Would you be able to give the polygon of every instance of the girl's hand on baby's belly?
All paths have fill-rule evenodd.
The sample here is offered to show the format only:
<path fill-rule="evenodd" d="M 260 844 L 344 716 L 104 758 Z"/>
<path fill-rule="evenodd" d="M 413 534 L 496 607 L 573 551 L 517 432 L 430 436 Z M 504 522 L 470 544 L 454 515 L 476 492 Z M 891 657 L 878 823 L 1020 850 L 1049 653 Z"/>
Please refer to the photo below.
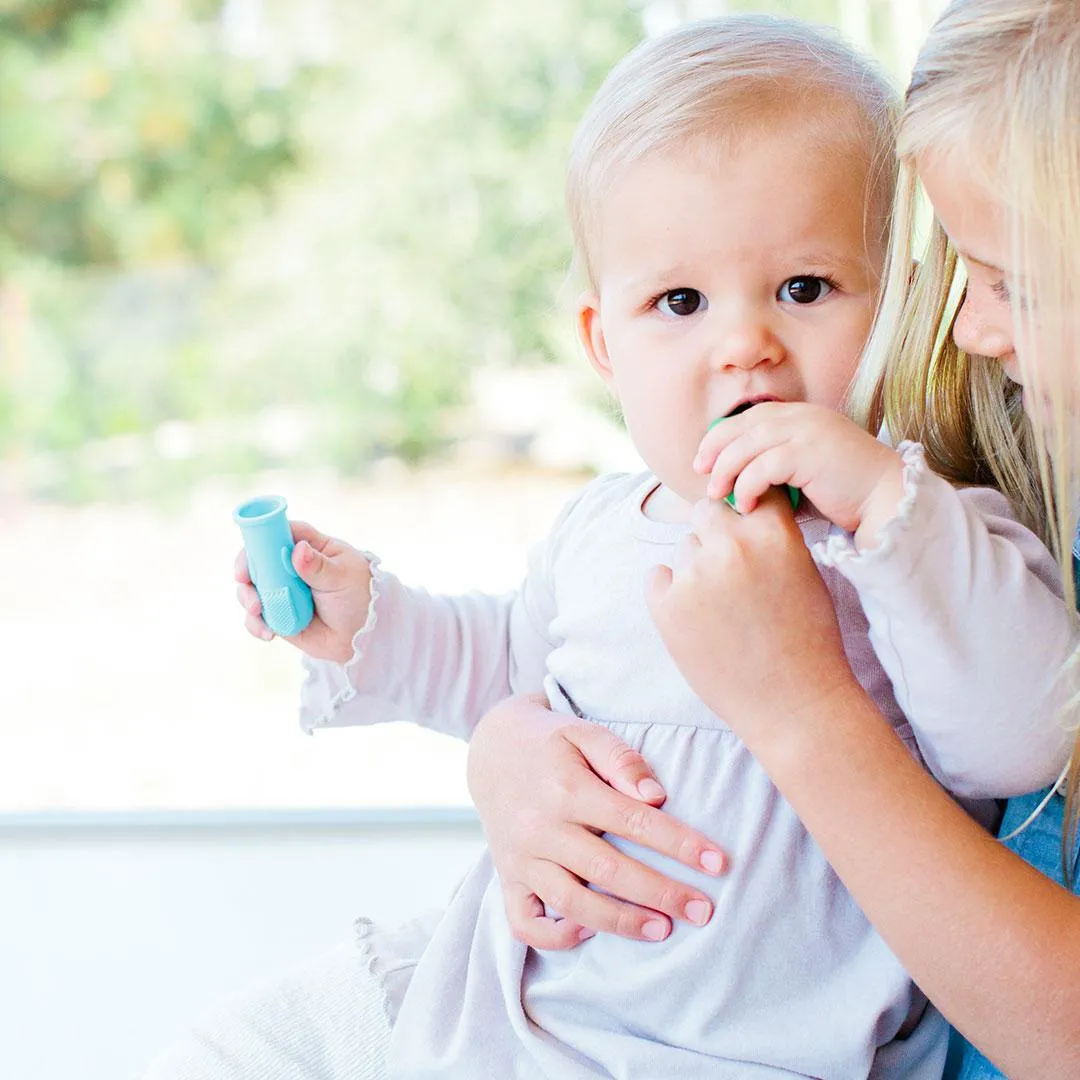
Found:
<path fill-rule="evenodd" d="M 695 870 L 715 875 L 724 869 L 725 857 L 711 841 L 656 807 L 666 796 L 643 757 L 603 727 L 553 714 L 539 698 L 514 698 L 496 707 L 479 723 L 469 746 L 469 786 L 482 820 L 496 870 L 500 876 L 510 928 L 517 939 L 537 949 L 569 949 L 599 931 L 643 941 L 663 940 L 670 934 L 672 918 L 702 926 L 713 915 L 711 898 L 686 883 L 675 881 L 611 846 L 599 833 L 611 833 L 668 856 Z M 546 908 L 560 913 L 561 919 L 545 915 Z"/>

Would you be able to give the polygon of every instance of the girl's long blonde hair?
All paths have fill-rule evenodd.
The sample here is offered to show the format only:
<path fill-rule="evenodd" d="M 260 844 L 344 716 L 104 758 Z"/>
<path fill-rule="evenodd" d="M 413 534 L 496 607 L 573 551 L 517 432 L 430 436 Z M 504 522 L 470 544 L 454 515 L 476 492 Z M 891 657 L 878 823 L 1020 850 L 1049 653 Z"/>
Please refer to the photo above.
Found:
<path fill-rule="evenodd" d="M 997 485 L 1060 560 L 1068 603 L 1075 604 L 1071 556 L 1076 520 L 1080 441 L 1069 431 L 1080 415 L 1080 127 L 1080 12 L 1076 0 L 952 0 L 932 29 L 916 63 L 902 115 L 898 147 L 901 165 L 885 298 L 851 402 L 855 416 L 872 425 L 884 422 L 894 439 L 912 438 L 924 443 L 931 468 L 955 482 Z M 964 291 L 956 253 L 936 220 L 917 267 L 912 260 L 917 206 L 916 161 L 929 158 L 943 160 L 1004 209 L 1009 248 L 1008 279 L 1017 354 L 1034 418 L 1024 413 L 1021 388 L 1008 381 L 999 364 L 958 351 L 951 333 Z M 1063 855 L 1071 851 L 1080 812 L 1080 738 L 1069 773 Z M 1075 697 L 1067 711 L 1077 713 Z"/>

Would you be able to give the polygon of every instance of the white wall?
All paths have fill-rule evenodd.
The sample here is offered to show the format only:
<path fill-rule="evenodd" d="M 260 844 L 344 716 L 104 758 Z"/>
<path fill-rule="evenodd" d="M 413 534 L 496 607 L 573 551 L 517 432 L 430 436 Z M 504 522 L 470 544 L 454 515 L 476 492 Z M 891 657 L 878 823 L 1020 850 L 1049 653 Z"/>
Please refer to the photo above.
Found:
<path fill-rule="evenodd" d="M 352 917 L 361 914 L 393 923 L 442 902 L 482 846 L 479 828 L 466 813 L 415 815 L 338 815 L 186 816 L 81 819 L 67 824 L 0 821 L 0 1075 L 6 1080 L 123 1080 L 142 1066 L 188 1020 L 225 995 L 300 963 L 350 934 Z"/>

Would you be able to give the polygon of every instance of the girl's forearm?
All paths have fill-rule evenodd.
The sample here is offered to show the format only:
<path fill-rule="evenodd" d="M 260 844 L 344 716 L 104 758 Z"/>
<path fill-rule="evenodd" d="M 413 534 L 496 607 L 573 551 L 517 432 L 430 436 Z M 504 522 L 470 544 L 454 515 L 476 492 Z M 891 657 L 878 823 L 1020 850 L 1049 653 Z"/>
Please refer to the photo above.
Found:
<path fill-rule="evenodd" d="M 1023 862 L 975 824 L 912 758 L 861 688 L 852 685 L 793 720 L 763 728 L 765 735 L 747 743 L 809 829 L 842 880 L 917 983 L 950 1021 L 1013 1079 L 1080 1076 L 1080 897 L 1073 896 Z"/>

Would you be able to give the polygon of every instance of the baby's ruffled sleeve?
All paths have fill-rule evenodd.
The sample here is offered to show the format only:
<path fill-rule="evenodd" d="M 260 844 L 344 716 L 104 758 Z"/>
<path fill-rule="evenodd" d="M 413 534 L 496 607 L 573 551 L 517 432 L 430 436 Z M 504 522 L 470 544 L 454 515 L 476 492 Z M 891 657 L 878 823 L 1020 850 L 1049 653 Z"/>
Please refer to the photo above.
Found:
<path fill-rule="evenodd" d="M 512 692 L 509 679 L 508 650 L 509 623 L 515 595 L 492 596 L 476 593 L 457 596 L 434 595 L 422 589 L 408 587 L 382 568 L 375 556 L 368 556 L 372 565 L 372 593 L 367 618 L 353 638 L 353 655 L 345 664 L 303 658 L 307 676 L 301 691 L 300 725 L 309 732 L 321 727 L 359 725 L 406 720 L 466 739 L 485 710 Z"/>
<path fill-rule="evenodd" d="M 1061 715 L 1069 690 L 1062 669 L 1078 643 L 1076 626 L 1065 604 L 1057 562 L 1034 534 L 1018 522 L 1006 497 L 988 488 L 956 488 L 929 470 L 920 445 L 906 442 L 898 448 L 904 459 L 904 492 L 893 518 L 882 528 L 875 548 L 857 551 L 850 535 L 836 530 L 813 550 L 819 565 L 834 567 L 856 587 L 869 623 L 871 642 L 933 773 L 955 794 L 974 797 L 1004 797 L 1032 791 L 1056 780 L 1066 762 L 1071 739 Z"/>

